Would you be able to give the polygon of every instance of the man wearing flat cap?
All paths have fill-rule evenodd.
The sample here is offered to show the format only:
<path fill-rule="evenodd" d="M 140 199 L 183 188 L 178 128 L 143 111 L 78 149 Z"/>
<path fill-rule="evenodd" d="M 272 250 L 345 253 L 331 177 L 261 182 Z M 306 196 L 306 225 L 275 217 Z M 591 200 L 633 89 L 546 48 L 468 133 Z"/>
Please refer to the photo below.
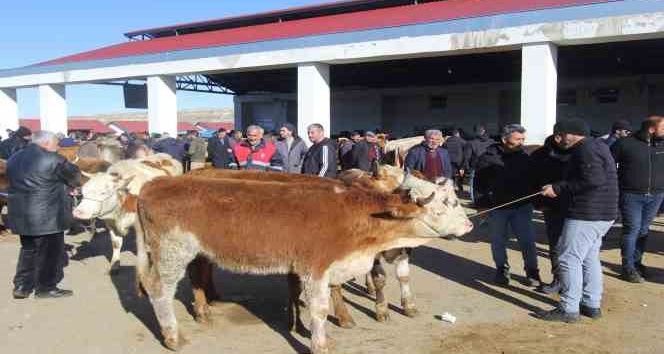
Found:
<path fill-rule="evenodd" d="M 589 137 L 589 127 L 583 120 L 572 119 L 558 122 L 554 128 L 555 133 L 561 136 L 561 148 L 569 150 L 570 159 L 563 173 L 563 179 L 558 182 L 542 187 L 542 194 L 549 198 L 560 198 L 563 203 L 564 223 L 563 230 L 557 245 L 561 289 L 560 303 L 556 309 L 539 313 L 538 317 L 546 321 L 565 322 L 578 322 L 581 314 L 596 320 L 601 317 L 601 304 L 603 285 L 603 275 L 599 256 L 602 240 L 613 224 L 617 216 L 618 196 L 618 180 L 615 162 L 607 145 L 602 140 Z"/>

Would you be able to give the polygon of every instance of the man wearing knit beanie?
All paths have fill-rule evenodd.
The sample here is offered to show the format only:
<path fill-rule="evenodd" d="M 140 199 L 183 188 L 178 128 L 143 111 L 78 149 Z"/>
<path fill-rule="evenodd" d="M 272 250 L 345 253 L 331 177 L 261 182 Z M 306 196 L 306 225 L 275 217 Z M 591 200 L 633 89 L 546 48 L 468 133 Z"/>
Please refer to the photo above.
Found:
<path fill-rule="evenodd" d="M 618 186 L 616 164 L 607 145 L 601 140 L 588 137 L 590 128 L 583 120 L 572 119 L 559 122 L 553 129 L 562 137 L 561 147 L 570 151 L 570 160 L 565 170 L 561 181 L 542 187 L 542 195 L 549 198 L 561 198 L 565 219 L 562 233 L 558 243 L 558 262 L 561 291 L 560 303 L 557 308 L 549 311 L 538 313 L 538 317 L 546 321 L 565 322 L 577 322 L 581 314 L 596 320 L 601 317 L 601 302 L 603 285 L 602 270 L 599 255 L 602 239 L 609 230 L 617 216 L 618 194 Z"/>
<path fill-rule="evenodd" d="M 632 134 L 633 129 L 631 123 L 628 121 L 623 119 L 617 121 L 612 124 L 611 132 L 608 137 L 604 140 L 606 144 L 610 147 L 616 142 L 620 139 L 628 137 Z"/>

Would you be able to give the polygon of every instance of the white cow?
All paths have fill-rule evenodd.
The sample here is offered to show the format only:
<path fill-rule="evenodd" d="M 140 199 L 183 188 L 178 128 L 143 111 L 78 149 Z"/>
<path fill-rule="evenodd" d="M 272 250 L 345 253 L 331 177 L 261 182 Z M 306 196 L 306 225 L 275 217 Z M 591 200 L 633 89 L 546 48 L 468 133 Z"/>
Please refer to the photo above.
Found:
<path fill-rule="evenodd" d="M 102 219 L 106 224 L 110 235 L 113 252 L 110 264 L 109 273 L 117 270 L 120 266 L 120 253 L 124 238 L 136 221 L 136 198 L 142 186 L 147 182 L 159 176 L 175 176 L 182 175 L 183 171 L 182 164 L 167 154 L 154 154 L 138 159 L 122 160 L 115 163 L 105 172 L 94 174 L 85 174 L 90 180 L 81 187 L 83 196 L 80 203 L 73 211 L 74 217 L 85 220 Z"/>

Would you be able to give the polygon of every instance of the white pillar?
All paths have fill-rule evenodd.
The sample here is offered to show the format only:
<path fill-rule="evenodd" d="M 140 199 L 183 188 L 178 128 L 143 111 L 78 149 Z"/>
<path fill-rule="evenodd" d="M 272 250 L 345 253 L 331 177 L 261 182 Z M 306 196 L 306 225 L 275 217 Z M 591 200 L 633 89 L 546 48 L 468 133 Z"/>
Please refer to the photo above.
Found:
<path fill-rule="evenodd" d="M 527 144 L 542 144 L 546 137 L 553 133 L 553 127 L 556 122 L 557 106 L 557 46 L 552 43 L 525 44 L 522 49 L 522 78 L 521 101 L 521 123 L 527 130 Z"/>
<path fill-rule="evenodd" d="M 7 138 L 6 129 L 16 130 L 19 126 L 18 108 L 17 99 L 17 93 L 16 89 L 11 89 L 0 89 L 0 134 L 4 140 Z"/>
<path fill-rule="evenodd" d="M 167 132 L 173 137 L 177 137 L 177 111 L 176 88 L 176 78 L 173 76 L 156 76 L 147 78 L 148 100 L 148 125 L 149 133 L 162 133 Z"/>
<path fill-rule="evenodd" d="M 318 123 L 324 126 L 326 136 L 330 135 L 331 124 L 330 119 L 330 69 L 328 64 L 316 63 L 298 65 L 298 134 L 304 137 L 307 135 L 307 126 L 314 123 Z M 308 139 L 304 139 L 308 144 Z"/>
<path fill-rule="evenodd" d="M 40 116 L 41 130 L 47 130 L 56 133 L 61 133 L 66 135 L 68 133 L 67 122 L 67 114 L 66 91 L 65 86 L 60 84 L 55 84 L 51 85 L 39 85 L 39 98 Z"/>

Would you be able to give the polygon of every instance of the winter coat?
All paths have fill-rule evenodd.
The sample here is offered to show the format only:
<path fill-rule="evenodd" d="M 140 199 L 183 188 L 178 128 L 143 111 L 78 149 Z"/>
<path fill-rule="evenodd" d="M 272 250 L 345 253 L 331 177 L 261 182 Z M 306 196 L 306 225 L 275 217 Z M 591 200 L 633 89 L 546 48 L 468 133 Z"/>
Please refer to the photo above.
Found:
<path fill-rule="evenodd" d="M 353 145 L 351 152 L 352 160 L 352 168 L 354 168 L 369 172 L 371 170 L 375 163 L 380 161 L 382 157 L 382 153 L 380 149 L 376 144 L 365 141 L 361 141 Z M 369 159 L 369 152 L 373 149 L 375 157 L 374 159 Z"/>
<path fill-rule="evenodd" d="M 531 161 L 531 171 L 534 187 L 539 188 L 562 180 L 565 168 L 570 159 L 570 151 L 562 149 L 556 146 L 552 136 L 546 139 L 544 146 L 536 150 L 530 155 Z M 541 196 L 536 199 L 536 205 L 541 208 L 546 208 L 561 212 L 564 205 L 562 198 L 548 198 Z"/>
<path fill-rule="evenodd" d="M 470 140 L 464 145 L 463 170 L 476 170 L 476 166 L 479 159 L 486 151 L 489 146 L 496 144 L 496 141 L 485 135 Z"/>
<path fill-rule="evenodd" d="M 464 155 L 464 147 L 467 143 L 463 138 L 455 136 L 449 136 L 442 147 L 446 148 L 450 156 L 450 161 L 453 167 L 458 170 L 463 169 Z"/>
<path fill-rule="evenodd" d="M 278 151 L 283 159 L 284 172 L 300 174 L 302 169 L 302 164 L 308 148 L 305 142 L 300 137 L 294 137 L 289 150 L 286 139 L 278 139 L 275 144 Z"/>
<path fill-rule="evenodd" d="M 208 157 L 212 162 L 213 166 L 218 169 L 226 169 L 230 168 L 230 164 L 234 163 L 233 148 L 228 137 L 224 137 L 223 139 L 220 139 L 216 136 L 214 136 L 210 138 L 209 137 L 207 147 Z"/>
<path fill-rule="evenodd" d="M 28 141 L 18 136 L 15 135 L 10 138 L 0 142 L 0 158 L 7 160 L 14 154 L 24 148 L 28 143 Z"/>
<path fill-rule="evenodd" d="M 563 180 L 553 184 L 554 192 L 565 201 L 564 214 L 568 218 L 590 221 L 610 221 L 616 219 L 618 211 L 618 180 L 615 161 L 606 143 L 598 139 L 588 137 L 576 144 L 570 151 L 570 160 L 563 174 Z"/>
<path fill-rule="evenodd" d="M 476 173 L 474 181 L 474 189 L 476 198 L 475 202 L 477 206 L 490 208 L 498 206 L 532 194 L 536 192 L 530 176 L 532 169 L 529 156 L 523 148 L 513 152 L 506 151 L 501 143 L 496 143 L 487 148 L 485 153 L 480 156 L 476 165 Z M 530 202 L 526 201 L 505 207 L 505 209 L 517 208 Z"/>
<path fill-rule="evenodd" d="M 618 171 L 620 191 L 623 192 L 639 194 L 658 194 L 664 192 L 664 139 L 652 139 L 646 131 L 639 131 L 635 135 L 626 138 L 620 139 L 611 147 L 611 151 L 618 166 Z"/>
<path fill-rule="evenodd" d="M 152 146 L 152 148 L 155 152 L 168 154 L 176 160 L 182 162 L 184 158 L 185 154 L 185 145 L 183 142 L 179 141 L 171 137 L 167 137 L 169 138 L 162 139 L 156 142 Z"/>
<path fill-rule="evenodd" d="M 79 169 L 57 153 L 47 151 L 35 144 L 29 144 L 26 148 L 12 156 L 7 163 L 7 174 L 9 182 L 8 218 L 10 230 L 19 235 L 34 236 L 52 234 L 62 232 L 70 228 L 72 220 L 72 200 L 68 192 L 69 188 L 80 186 L 80 174 Z"/>
<path fill-rule="evenodd" d="M 416 170 L 422 172 L 424 172 L 426 168 L 426 157 L 430 150 L 425 141 L 409 150 L 404 163 L 404 168 L 408 170 Z M 437 154 L 441 161 L 442 171 L 442 175 L 438 177 L 444 177 L 449 178 L 453 177 L 454 173 L 448 151 L 442 147 L 436 148 Z"/>
<path fill-rule="evenodd" d="M 261 140 L 257 145 L 253 146 L 247 141 L 244 141 L 235 145 L 233 149 L 235 159 L 233 163 L 230 164 L 231 168 L 238 168 L 244 170 L 258 170 L 283 171 L 283 159 L 274 144 Z"/>
<path fill-rule="evenodd" d="M 322 177 L 336 178 L 337 172 L 337 157 L 336 144 L 331 140 L 327 138 L 318 143 L 311 146 L 306 154 L 303 163 L 302 172 L 303 174 L 316 175 Z"/>
<path fill-rule="evenodd" d="M 204 163 L 206 160 L 206 142 L 204 138 L 195 137 L 191 139 L 189 144 L 188 151 L 187 151 L 190 156 L 190 160 L 193 162 L 197 162 Z"/>
<path fill-rule="evenodd" d="M 348 170 L 353 168 L 353 160 L 352 151 L 355 143 L 350 139 L 340 144 L 339 149 L 338 156 L 340 165 L 342 170 Z"/>

